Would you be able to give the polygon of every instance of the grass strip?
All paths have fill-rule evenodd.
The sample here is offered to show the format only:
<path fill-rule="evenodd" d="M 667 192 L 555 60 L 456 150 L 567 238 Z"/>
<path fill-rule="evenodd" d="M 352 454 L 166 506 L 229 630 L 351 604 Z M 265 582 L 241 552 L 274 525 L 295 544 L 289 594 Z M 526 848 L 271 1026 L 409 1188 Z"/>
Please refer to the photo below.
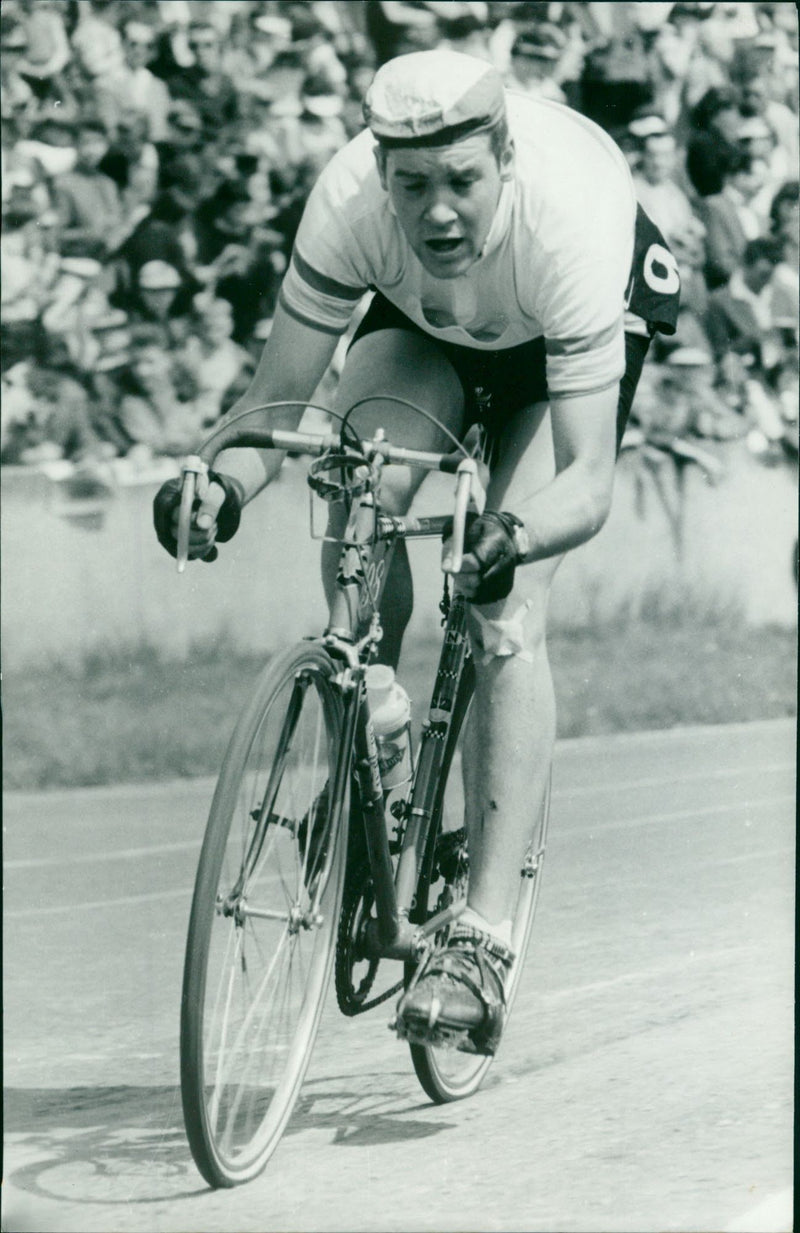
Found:
<path fill-rule="evenodd" d="M 265 658 L 219 643 L 198 647 L 186 662 L 170 662 L 149 645 L 90 656 L 77 669 L 55 664 L 6 674 L 4 686 L 4 781 L 6 789 L 32 789 L 146 781 L 216 773 L 238 713 L 250 693 Z M 575 736 L 782 717 L 796 713 L 796 632 L 782 628 L 750 628 L 728 615 L 678 610 L 665 612 L 657 606 L 634 619 L 629 614 L 588 629 L 556 630 L 548 640 L 558 703 L 560 736 Z M 433 640 L 407 646 L 399 674 L 414 702 L 415 719 L 420 720 L 427 706 L 438 648 Z"/>

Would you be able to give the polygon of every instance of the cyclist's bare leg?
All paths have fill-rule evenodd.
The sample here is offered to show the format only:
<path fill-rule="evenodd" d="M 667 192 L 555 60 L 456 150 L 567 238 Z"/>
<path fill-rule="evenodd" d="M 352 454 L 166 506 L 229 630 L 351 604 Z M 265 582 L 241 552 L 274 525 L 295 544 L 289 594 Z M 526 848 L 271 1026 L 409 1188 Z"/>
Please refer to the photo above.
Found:
<path fill-rule="evenodd" d="M 521 864 L 547 785 L 555 737 L 555 702 L 545 638 L 549 590 L 561 556 L 527 565 L 516 571 L 514 589 L 507 599 L 491 605 L 471 606 L 471 633 L 476 652 L 476 696 L 467 733 L 464 763 L 466 811 L 470 858 L 469 907 L 495 928 L 510 921 L 518 889 Z M 500 462 L 492 475 L 487 502 L 489 508 L 514 510 L 525 496 L 545 485 L 555 474 L 549 419 L 544 405 L 519 413 L 505 431 Z M 517 646 L 523 653 L 481 653 L 481 646 L 500 638 L 500 651 Z"/>
<path fill-rule="evenodd" d="M 341 414 L 363 397 L 371 399 L 356 411 L 350 421 L 359 437 L 371 437 L 380 426 L 393 443 L 424 450 L 446 450 L 450 441 L 433 423 L 410 409 L 379 397 L 386 392 L 418 404 L 447 426 L 458 438 L 461 434 L 464 413 L 463 390 L 454 370 L 432 341 L 406 330 L 388 329 L 365 335 L 351 348 L 337 390 L 335 409 Z M 413 606 L 413 587 L 405 544 L 401 542 L 396 548 L 384 591 L 381 612 L 384 634 L 379 654 L 380 661 L 397 667 L 402 640 Z M 399 515 L 407 511 L 425 473 L 393 464 L 383 469 L 381 500 L 387 511 Z M 322 553 L 323 584 L 329 604 L 333 594 L 339 551 L 337 543 L 325 542 Z M 330 508 L 328 536 L 341 536 L 345 527 L 343 507 L 334 503 Z"/>

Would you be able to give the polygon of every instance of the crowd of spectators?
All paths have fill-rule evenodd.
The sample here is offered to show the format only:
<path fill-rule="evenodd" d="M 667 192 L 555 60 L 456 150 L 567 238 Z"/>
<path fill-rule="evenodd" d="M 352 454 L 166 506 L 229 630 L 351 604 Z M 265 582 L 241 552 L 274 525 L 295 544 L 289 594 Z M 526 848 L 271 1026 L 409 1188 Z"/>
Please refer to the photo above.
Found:
<path fill-rule="evenodd" d="M 187 452 L 245 388 L 269 329 L 278 289 L 309 188 L 330 156 L 362 128 L 361 98 L 377 64 L 405 51 L 444 44 L 494 61 L 513 88 L 575 107 L 607 129 L 626 151 L 641 201 L 678 257 L 685 290 L 677 336 L 657 347 L 639 398 L 641 421 L 670 415 L 680 429 L 722 437 L 757 432 L 770 448 L 797 417 L 798 259 L 798 46 L 796 8 L 790 3 L 564 3 L 347 0 L 3 0 L 0 24 L 2 115 L 2 432 L 0 462 L 126 458 L 134 463 Z"/>

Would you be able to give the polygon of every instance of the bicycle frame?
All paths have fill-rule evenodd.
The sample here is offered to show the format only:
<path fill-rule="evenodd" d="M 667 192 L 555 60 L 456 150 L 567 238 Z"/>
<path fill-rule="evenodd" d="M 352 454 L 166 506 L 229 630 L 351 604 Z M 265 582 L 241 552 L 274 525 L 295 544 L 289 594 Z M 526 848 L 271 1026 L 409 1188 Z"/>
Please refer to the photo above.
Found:
<path fill-rule="evenodd" d="M 433 815 L 435 788 L 446 749 L 454 700 L 467 651 L 465 600 L 456 595 L 450 607 L 429 718 L 423 726 L 420 752 L 403 818 L 404 831 L 396 872 L 392 864 L 383 789 L 365 679 L 366 669 L 382 638 L 378 610 L 394 546 L 399 538 L 441 537 L 449 516 L 399 517 L 384 513 L 376 501 L 383 464 L 393 462 L 457 474 L 457 486 L 452 525 L 452 574 L 460 571 L 467 509 L 470 498 L 482 513 L 485 496 L 474 457 L 431 453 L 389 445 L 381 429 L 370 442 L 359 442 L 371 476 L 351 499 L 328 624 L 318 643 L 342 666 L 337 680 L 344 702 L 344 740 L 334 776 L 330 806 L 331 823 L 338 826 L 352 774 L 355 778 L 375 896 L 376 918 L 368 923 L 365 941 L 370 957 L 418 960 L 431 937 L 464 909 L 456 903 L 423 924 L 410 923 L 416 884 Z M 234 446 L 293 450 L 319 457 L 341 446 L 340 437 L 239 425 L 240 416 L 216 430 L 196 455 L 184 460 L 177 555 L 179 573 L 188 559 L 189 525 L 197 481 L 220 451 Z"/>
<path fill-rule="evenodd" d="M 339 819 L 350 772 L 355 775 L 375 898 L 376 918 L 368 923 L 364 941 L 369 957 L 418 960 L 428 939 L 461 912 L 463 904 L 454 905 L 421 925 L 410 923 L 414 894 L 433 814 L 435 789 L 445 752 L 455 697 L 467 650 L 465 600 L 455 596 L 445 622 L 444 644 L 427 721 L 423 725 L 420 749 L 409 797 L 405 803 L 403 836 L 396 871 L 393 867 L 389 844 L 389 826 L 365 679 L 370 647 L 376 647 L 380 637 L 377 612 L 395 544 L 399 538 L 441 537 L 447 517 L 401 518 L 380 513 L 371 492 L 357 499 L 351 512 L 342 548 L 328 627 L 320 643 L 346 666 L 339 678 L 345 701 L 345 736 L 335 778 L 332 819 Z M 372 609 L 371 629 L 360 642 L 356 640 L 364 617 L 365 599 Z"/>

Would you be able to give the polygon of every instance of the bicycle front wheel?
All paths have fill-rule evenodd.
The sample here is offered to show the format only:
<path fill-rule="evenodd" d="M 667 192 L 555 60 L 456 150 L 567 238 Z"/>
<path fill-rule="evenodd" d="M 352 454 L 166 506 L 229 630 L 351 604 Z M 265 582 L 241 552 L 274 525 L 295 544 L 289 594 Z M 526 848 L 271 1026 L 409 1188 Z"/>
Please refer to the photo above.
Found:
<path fill-rule="evenodd" d="M 343 881 L 346 846 L 347 802 L 334 818 L 329 797 L 342 739 L 342 701 L 333 683 L 334 665 L 324 650 L 304 644 L 278 657 L 266 670 L 231 739 L 212 804 L 198 868 L 186 950 L 181 1011 L 181 1087 L 186 1131 L 195 1162 L 209 1185 L 228 1187 L 251 1179 L 263 1169 L 278 1142 L 294 1106 L 310 1058 L 332 966 Z"/>
<path fill-rule="evenodd" d="M 417 890 L 417 919 L 422 921 L 467 896 L 469 869 L 466 832 L 464 826 L 464 799 L 460 762 L 460 748 L 474 689 L 474 665 L 470 659 L 465 664 L 455 702 L 452 721 L 436 793 L 433 819 Z M 437 1104 L 467 1098 L 479 1088 L 494 1058 L 448 1048 L 411 1044 L 410 1049 L 415 1072 L 426 1094 Z M 549 813 L 549 783 L 521 869 L 516 902 L 512 918 L 512 949 L 515 956 L 505 985 L 507 1016 L 514 1003 L 528 947 L 540 887 Z M 437 945 L 445 945 L 449 929 L 436 936 Z"/>

